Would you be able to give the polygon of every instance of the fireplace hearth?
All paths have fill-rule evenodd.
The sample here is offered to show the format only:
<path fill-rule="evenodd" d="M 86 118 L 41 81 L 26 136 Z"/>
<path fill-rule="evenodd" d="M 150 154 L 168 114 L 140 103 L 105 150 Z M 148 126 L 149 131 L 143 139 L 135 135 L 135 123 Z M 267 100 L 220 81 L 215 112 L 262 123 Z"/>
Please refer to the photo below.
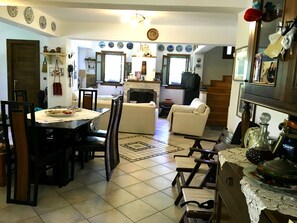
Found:
<path fill-rule="evenodd" d="M 124 102 L 126 102 L 135 101 L 139 103 L 150 103 L 148 102 L 153 101 L 155 102 L 157 107 L 159 107 L 160 89 L 160 82 L 158 81 L 143 81 L 129 80 L 124 83 Z"/>
<path fill-rule="evenodd" d="M 156 100 L 157 94 L 154 90 L 150 89 L 129 89 L 127 93 L 127 101 L 129 102 L 136 101 L 138 103 L 148 103 L 152 101 L 157 102 Z"/>

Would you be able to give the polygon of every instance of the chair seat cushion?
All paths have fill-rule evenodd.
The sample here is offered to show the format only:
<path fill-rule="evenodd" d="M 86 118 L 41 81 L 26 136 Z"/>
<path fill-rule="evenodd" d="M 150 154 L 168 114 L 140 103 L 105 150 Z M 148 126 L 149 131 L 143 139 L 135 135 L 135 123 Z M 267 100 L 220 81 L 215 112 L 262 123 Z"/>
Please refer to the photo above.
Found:
<path fill-rule="evenodd" d="M 189 171 L 192 171 L 194 166 L 196 165 L 195 158 L 196 157 L 177 157 L 179 156 L 175 157 L 176 169 L 178 170 L 180 169 L 184 171 L 187 169 L 189 169 Z M 199 169 L 199 173 L 205 174 L 209 168 L 207 165 L 202 163 Z"/>
<path fill-rule="evenodd" d="M 210 200 L 214 200 L 215 192 L 216 191 L 212 189 L 202 188 L 204 189 L 190 188 L 183 188 L 182 191 L 184 198 L 185 202 L 190 201 L 196 201 L 200 203 L 200 204 Z M 198 211 L 209 212 L 213 212 L 214 209 L 212 208 L 200 208 L 197 204 L 193 203 L 190 203 L 186 204 L 186 210 L 189 211 Z"/>
<path fill-rule="evenodd" d="M 105 149 L 106 138 L 102 137 L 92 136 L 86 136 L 86 137 L 82 139 L 81 144 L 84 148 L 89 147 L 95 148 L 94 150 L 100 151 L 104 151 Z"/>

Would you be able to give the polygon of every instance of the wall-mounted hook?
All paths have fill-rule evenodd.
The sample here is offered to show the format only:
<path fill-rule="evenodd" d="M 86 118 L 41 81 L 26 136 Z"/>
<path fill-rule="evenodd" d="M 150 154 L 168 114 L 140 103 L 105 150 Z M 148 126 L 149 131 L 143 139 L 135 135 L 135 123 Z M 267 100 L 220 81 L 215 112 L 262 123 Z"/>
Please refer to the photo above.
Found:
<path fill-rule="evenodd" d="M 74 53 L 72 50 L 70 54 L 68 54 L 68 58 L 71 59 L 75 53 Z"/>

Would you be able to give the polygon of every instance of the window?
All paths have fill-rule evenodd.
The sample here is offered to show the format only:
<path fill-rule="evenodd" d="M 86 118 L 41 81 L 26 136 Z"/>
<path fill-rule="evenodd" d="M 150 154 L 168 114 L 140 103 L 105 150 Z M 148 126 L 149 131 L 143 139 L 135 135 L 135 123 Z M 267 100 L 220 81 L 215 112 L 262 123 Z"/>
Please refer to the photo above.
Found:
<path fill-rule="evenodd" d="M 97 80 L 98 80 L 104 83 L 114 83 L 118 84 L 119 83 L 123 83 L 124 77 L 125 66 L 126 56 L 127 55 L 122 52 L 114 52 L 105 51 L 101 52 L 96 52 L 96 68 Z"/>
<path fill-rule="evenodd" d="M 164 85 L 175 86 L 179 86 L 181 85 L 181 81 L 182 73 L 189 70 L 189 65 L 190 55 L 174 54 L 170 54 L 166 56 L 163 56 L 162 83 L 163 87 Z"/>

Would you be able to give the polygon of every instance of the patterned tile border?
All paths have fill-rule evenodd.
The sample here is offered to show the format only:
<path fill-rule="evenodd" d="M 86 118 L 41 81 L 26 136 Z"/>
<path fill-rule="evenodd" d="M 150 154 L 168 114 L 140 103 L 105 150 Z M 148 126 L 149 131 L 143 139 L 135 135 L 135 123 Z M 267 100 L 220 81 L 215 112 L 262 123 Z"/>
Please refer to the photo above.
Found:
<path fill-rule="evenodd" d="M 185 150 L 182 148 L 174 145 L 168 144 L 162 141 L 155 139 L 151 136 L 143 135 L 134 135 L 132 136 L 131 136 L 119 138 L 119 145 L 120 157 L 125 159 L 131 162 L 133 162 L 150 158 L 170 153 L 178 151 Z"/>

